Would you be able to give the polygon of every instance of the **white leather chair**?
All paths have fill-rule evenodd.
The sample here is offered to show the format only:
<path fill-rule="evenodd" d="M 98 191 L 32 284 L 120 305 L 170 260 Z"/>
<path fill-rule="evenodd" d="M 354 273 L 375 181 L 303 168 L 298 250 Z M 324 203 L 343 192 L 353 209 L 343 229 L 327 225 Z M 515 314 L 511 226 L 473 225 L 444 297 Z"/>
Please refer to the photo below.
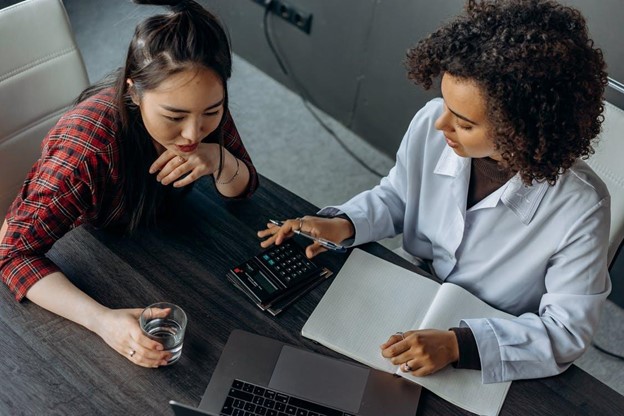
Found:
<path fill-rule="evenodd" d="M 81 91 L 88 86 L 88 78 L 81 55 L 76 45 L 68 18 L 61 0 L 28 0 L 0 10 L 0 224 L 9 206 L 17 194 L 28 172 L 41 153 L 40 144 L 46 134 Z"/>
<path fill-rule="evenodd" d="M 624 238 L 624 111 L 605 101 L 605 120 L 603 124 L 599 142 L 595 147 L 596 153 L 589 158 L 587 162 L 602 179 L 607 186 L 611 195 L 611 224 L 609 240 L 608 262 L 610 266 Z"/>

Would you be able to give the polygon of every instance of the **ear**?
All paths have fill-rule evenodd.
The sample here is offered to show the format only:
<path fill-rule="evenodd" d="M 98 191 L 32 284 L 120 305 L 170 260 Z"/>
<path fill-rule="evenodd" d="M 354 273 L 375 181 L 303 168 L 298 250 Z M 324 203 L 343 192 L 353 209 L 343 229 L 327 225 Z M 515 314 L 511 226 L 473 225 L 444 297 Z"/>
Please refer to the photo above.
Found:
<path fill-rule="evenodd" d="M 138 106 L 140 105 L 140 101 L 137 92 L 136 94 L 136 90 L 134 87 L 134 83 L 129 77 L 126 81 L 126 82 L 128 86 L 128 91 L 130 95 L 130 97 L 133 103 Z"/>

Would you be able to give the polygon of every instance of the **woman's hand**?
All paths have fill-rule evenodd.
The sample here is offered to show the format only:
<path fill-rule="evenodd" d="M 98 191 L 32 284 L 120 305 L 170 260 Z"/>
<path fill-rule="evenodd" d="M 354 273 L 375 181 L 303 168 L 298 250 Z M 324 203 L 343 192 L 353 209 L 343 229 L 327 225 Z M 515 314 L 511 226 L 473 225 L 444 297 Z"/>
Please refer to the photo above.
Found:
<path fill-rule="evenodd" d="M 171 354 L 163 351 L 163 347 L 159 342 L 155 341 L 144 335 L 139 325 L 139 319 L 142 309 L 108 309 L 104 314 L 99 317 L 97 326 L 93 329 L 106 343 L 116 351 L 134 363 L 141 366 L 155 368 L 166 364 Z M 168 310 L 163 310 L 163 316 L 166 316 Z"/>
<path fill-rule="evenodd" d="M 257 234 L 259 238 L 267 238 L 259 244 L 264 248 L 271 246 L 273 244 L 279 245 L 286 239 L 294 236 L 294 230 L 298 230 L 314 237 L 321 238 L 337 243 L 341 242 L 352 237 L 355 231 L 351 222 L 343 218 L 324 218 L 312 216 L 306 216 L 301 218 L 285 220 L 281 227 L 268 222 L 267 229 L 259 231 Z M 311 258 L 328 249 L 315 242 L 306 248 L 306 257 Z"/>
<path fill-rule="evenodd" d="M 390 337 L 387 342 L 381 345 L 382 356 L 389 358 L 392 363 L 396 365 L 400 365 L 401 370 L 405 372 L 410 372 L 415 376 L 425 376 L 436 372 L 459 359 L 459 349 L 457 340 L 454 332 L 431 329 L 427 329 L 395 334 Z"/>
<path fill-rule="evenodd" d="M 158 173 L 156 178 L 161 184 L 166 185 L 173 183 L 173 187 L 182 187 L 187 185 L 206 175 L 214 174 L 218 170 L 221 149 L 220 145 L 216 143 L 199 143 L 197 150 L 187 156 L 181 156 L 172 150 L 167 149 L 154 161 L 149 170 L 150 174 Z M 224 158 L 227 156 L 224 149 Z"/>

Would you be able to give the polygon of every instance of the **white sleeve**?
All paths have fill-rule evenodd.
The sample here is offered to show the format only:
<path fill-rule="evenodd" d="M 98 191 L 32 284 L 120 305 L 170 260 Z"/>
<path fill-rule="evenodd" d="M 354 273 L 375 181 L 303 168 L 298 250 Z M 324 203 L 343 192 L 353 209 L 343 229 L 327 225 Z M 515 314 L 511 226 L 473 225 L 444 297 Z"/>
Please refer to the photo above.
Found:
<path fill-rule="evenodd" d="M 416 114 L 404 136 L 396 156 L 395 164 L 386 177 L 382 178 L 379 184 L 370 190 L 365 191 L 357 195 L 342 205 L 323 208 L 319 213 L 323 215 L 335 215 L 339 213 L 344 213 L 351 219 L 355 228 L 355 238 L 352 246 L 395 236 L 403 232 L 407 196 L 408 192 L 408 180 L 420 180 L 419 169 L 420 158 L 414 156 L 423 148 L 423 144 L 427 139 L 433 123 L 432 119 L 433 113 L 440 104 L 436 101 L 431 101 Z"/>
<path fill-rule="evenodd" d="M 580 215 L 551 259 L 545 278 L 546 293 L 542 296 L 538 313 L 526 313 L 512 320 L 498 319 L 470 319 L 462 321 L 460 325 L 470 327 L 476 339 L 482 366 L 482 381 L 486 383 L 523 379 L 547 377 L 561 373 L 571 365 L 573 361 L 582 355 L 588 347 L 598 322 L 603 304 L 611 289 L 606 258 L 610 221 L 610 200 L 607 196 L 587 212 Z"/>

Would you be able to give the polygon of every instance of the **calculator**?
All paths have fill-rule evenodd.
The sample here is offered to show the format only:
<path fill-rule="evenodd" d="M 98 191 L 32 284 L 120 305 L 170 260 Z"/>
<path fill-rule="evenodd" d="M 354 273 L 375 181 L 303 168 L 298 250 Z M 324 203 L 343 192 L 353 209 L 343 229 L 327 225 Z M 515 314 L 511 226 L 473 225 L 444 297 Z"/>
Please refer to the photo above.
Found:
<path fill-rule="evenodd" d="M 308 285 L 312 282 L 324 277 L 328 270 L 317 265 L 305 256 L 304 249 L 294 241 L 289 239 L 285 241 L 280 245 L 275 245 L 261 252 L 249 260 L 231 269 L 228 273 L 228 279 L 240 289 L 244 291 L 260 308 L 264 310 L 271 306 L 273 302 L 283 297 L 297 292 L 300 288 Z"/>

